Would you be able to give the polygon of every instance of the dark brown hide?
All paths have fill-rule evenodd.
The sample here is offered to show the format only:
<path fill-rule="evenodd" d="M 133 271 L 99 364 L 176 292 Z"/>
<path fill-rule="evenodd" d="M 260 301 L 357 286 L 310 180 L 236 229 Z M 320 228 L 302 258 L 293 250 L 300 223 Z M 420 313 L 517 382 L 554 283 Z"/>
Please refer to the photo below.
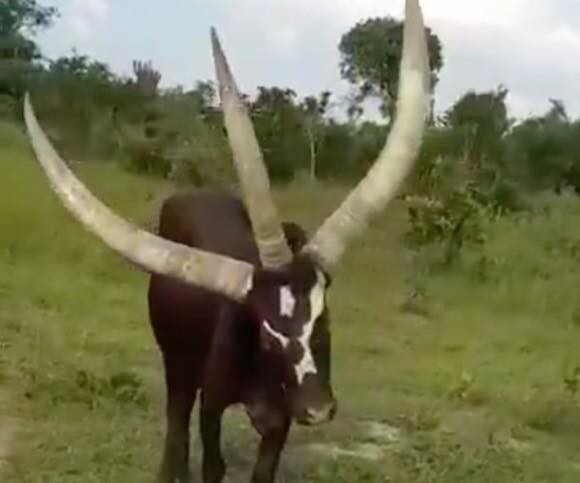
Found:
<path fill-rule="evenodd" d="M 330 386 L 330 340 L 326 310 L 317 324 L 312 339 L 313 354 L 321 369 L 318 375 L 308 374 L 301 388 L 293 384 L 289 375 L 288 360 L 299 357 L 291 351 L 279 352 L 271 348 L 272 340 L 265 340 L 261 323 L 266 316 L 277 329 L 290 335 L 303 321 L 298 310 L 296 320 L 282 320 L 278 315 L 278 287 L 287 284 L 293 288 L 300 307 L 316 278 L 314 263 L 298 256 L 292 266 L 282 273 L 273 273 L 257 270 L 253 288 L 245 304 L 236 303 L 222 296 L 164 276 L 152 275 L 149 289 L 149 309 L 152 328 L 163 355 L 167 388 L 167 433 L 164 453 L 159 479 L 159 483 L 189 482 L 189 424 L 191 411 L 198 393 L 200 397 L 200 426 L 203 449 L 203 483 L 223 481 L 225 467 L 220 448 L 221 419 L 226 407 L 243 402 L 254 426 L 262 437 L 252 482 L 273 482 L 279 459 L 293 416 L 300 422 L 308 421 L 309 407 L 332 407 L 329 417 L 334 415 L 334 403 Z M 250 262 L 258 268 L 260 263 L 248 216 L 242 202 L 228 195 L 204 194 L 189 194 L 171 197 L 162 206 L 158 235 L 180 243 Z M 306 243 L 305 233 L 298 225 L 286 223 L 283 228 L 294 254 Z"/>

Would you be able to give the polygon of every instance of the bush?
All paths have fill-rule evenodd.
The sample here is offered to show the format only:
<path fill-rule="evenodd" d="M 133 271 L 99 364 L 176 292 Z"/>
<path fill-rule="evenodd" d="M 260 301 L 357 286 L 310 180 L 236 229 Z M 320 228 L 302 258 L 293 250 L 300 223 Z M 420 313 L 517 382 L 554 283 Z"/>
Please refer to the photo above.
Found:
<path fill-rule="evenodd" d="M 16 118 L 18 110 L 17 109 L 17 104 L 16 100 L 12 97 L 7 95 L 0 94 L 0 120 L 4 119 L 7 120 L 12 120 Z"/>
<path fill-rule="evenodd" d="M 485 215 L 485 208 L 478 191 L 472 185 L 452 191 L 446 198 L 437 199 L 421 196 L 412 196 L 407 199 L 410 204 L 409 209 L 409 228 L 406 234 L 406 241 L 412 250 L 421 251 L 424 247 L 433 246 L 439 247 L 438 262 L 445 266 L 457 259 L 463 246 L 467 244 L 478 244 L 483 242 L 482 220 Z"/>

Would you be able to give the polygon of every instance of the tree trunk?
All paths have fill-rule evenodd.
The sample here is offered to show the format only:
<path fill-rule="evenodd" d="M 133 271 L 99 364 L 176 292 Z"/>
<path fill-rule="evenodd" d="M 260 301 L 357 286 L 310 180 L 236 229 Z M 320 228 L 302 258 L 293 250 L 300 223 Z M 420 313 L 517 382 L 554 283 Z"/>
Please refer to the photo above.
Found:
<path fill-rule="evenodd" d="M 310 177 L 312 181 L 316 181 L 316 167 L 317 169 L 316 162 L 316 144 L 315 146 L 316 141 L 311 128 L 307 128 L 307 135 L 309 140 L 310 156 Z"/>

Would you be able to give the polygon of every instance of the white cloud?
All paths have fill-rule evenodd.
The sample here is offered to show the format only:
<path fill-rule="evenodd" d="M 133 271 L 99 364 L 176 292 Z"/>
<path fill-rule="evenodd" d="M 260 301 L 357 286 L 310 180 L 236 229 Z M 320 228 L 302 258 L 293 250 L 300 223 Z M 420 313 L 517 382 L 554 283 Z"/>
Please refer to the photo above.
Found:
<path fill-rule="evenodd" d="M 109 6 L 106 0 L 71 0 L 64 13 L 64 20 L 74 34 L 84 41 L 94 33 L 96 29 L 103 26 L 103 22 L 107 17 L 109 10 Z"/>

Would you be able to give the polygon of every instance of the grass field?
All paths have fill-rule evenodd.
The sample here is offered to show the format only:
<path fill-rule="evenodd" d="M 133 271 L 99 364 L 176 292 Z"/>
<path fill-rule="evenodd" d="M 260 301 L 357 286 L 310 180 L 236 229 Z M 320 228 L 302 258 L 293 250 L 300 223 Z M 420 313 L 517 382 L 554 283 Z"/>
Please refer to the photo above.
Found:
<path fill-rule="evenodd" d="M 334 342 L 334 387 L 341 406 L 336 421 L 322 429 L 294 428 L 282 465 L 280 482 L 504 483 L 521 482 L 577 483 L 580 479 L 580 329 L 580 200 L 544 200 L 534 216 L 490 222 L 485 246 L 467 253 L 462 265 L 424 279 L 425 297 L 418 312 L 403 310 L 409 268 L 403 243 L 404 211 L 395 205 L 349 252 L 335 279 L 330 299 Z M 79 228 L 51 194 L 21 135 L 9 126 L 0 126 L 0 459 L 0 480 L 17 483 L 127 483 L 152 481 L 158 463 L 163 431 L 163 390 L 159 357 L 147 322 L 145 302 L 146 276 L 133 270 Z M 151 220 L 159 197 L 172 188 L 153 180 L 129 175 L 109 165 L 83 165 L 77 171 L 96 194 L 122 214 L 144 224 Z M 313 229 L 344 195 L 343 188 L 297 184 L 276 193 L 283 213 Z M 247 481 L 257 439 L 238 410 L 233 410 L 226 419 L 224 441 L 230 481 Z M 194 443 L 194 462 L 199 458 Z"/>

